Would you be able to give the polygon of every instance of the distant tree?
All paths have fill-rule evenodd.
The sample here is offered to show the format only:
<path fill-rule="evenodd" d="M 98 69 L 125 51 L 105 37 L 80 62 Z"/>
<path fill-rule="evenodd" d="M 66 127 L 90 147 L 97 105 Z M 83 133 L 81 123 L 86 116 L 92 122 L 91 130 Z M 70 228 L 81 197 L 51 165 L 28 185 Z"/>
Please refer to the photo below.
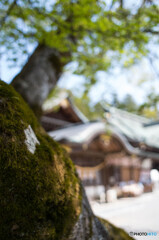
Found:
<path fill-rule="evenodd" d="M 69 97 L 75 106 L 90 120 L 96 120 L 102 118 L 104 113 L 102 107 L 100 103 L 93 104 L 91 99 L 87 93 L 85 92 L 83 93 L 79 96 L 77 96 L 75 92 L 73 92 L 70 90 L 56 86 L 50 93 L 45 102 L 50 101 L 54 102 L 55 100 L 60 98 L 60 96 L 64 96 Z"/>
<path fill-rule="evenodd" d="M 148 94 L 143 104 L 137 104 L 132 96 L 128 94 L 125 96 L 123 100 L 119 100 L 119 99 L 116 94 L 113 95 L 113 99 L 112 100 L 111 105 L 117 108 L 125 110 L 129 112 L 130 112 L 147 117 L 148 118 L 157 119 L 159 116 L 159 97 L 156 93 L 152 92 Z"/>
<path fill-rule="evenodd" d="M 95 120 L 103 118 L 103 110 L 100 104 L 101 103 L 92 104 L 90 97 L 87 94 L 83 93 L 85 94 L 81 94 L 83 95 L 79 97 L 72 95 L 72 98 L 75 104 L 81 111 L 89 120 Z"/>
<path fill-rule="evenodd" d="M 128 112 L 137 113 L 138 111 L 139 106 L 138 106 L 133 97 L 129 94 L 126 95 L 123 100 L 119 100 L 116 94 L 114 94 L 113 97 L 112 103 L 111 103 L 114 107 L 122 109 L 128 111 Z"/>
<path fill-rule="evenodd" d="M 147 97 L 145 103 L 144 103 L 140 106 L 138 110 L 139 114 L 143 115 L 150 118 L 157 119 L 159 117 L 158 113 L 159 115 L 159 96 L 154 93 L 149 93 Z"/>

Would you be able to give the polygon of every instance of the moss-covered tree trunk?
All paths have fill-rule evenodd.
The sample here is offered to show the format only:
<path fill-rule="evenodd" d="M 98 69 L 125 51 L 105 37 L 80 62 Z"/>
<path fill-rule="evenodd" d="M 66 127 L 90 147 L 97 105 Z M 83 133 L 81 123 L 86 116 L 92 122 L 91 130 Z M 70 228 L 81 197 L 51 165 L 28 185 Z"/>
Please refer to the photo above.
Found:
<path fill-rule="evenodd" d="M 39 113 L 41 109 L 41 106 L 43 102 L 46 98 L 51 90 L 53 89 L 57 82 L 61 74 L 62 70 L 62 66 L 59 53 L 56 50 L 44 45 L 39 45 L 28 60 L 28 61 L 22 69 L 20 73 L 14 78 L 11 84 L 15 88 L 17 92 L 19 92 L 34 111 L 35 113 Z"/>
<path fill-rule="evenodd" d="M 33 113 L 18 93 L 10 86 L 1 81 L 0 82 L 0 174 L 0 239 L 7 240 L 99 240 L 109 240 L 108 235 L 105 228 L 93 214 L 77 175 L 73 163 L 68 157 L 66 152 L 61 148 L 59 144 L 49 137 L 41 127 Z"/>

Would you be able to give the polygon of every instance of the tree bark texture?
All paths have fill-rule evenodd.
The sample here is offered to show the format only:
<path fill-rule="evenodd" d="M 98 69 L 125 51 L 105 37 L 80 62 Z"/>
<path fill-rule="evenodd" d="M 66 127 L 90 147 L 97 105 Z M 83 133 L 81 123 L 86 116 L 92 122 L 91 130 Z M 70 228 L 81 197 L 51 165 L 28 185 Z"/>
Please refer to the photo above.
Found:
<path fill-rule="evenodd" d="M 68 240 L 110 240 L 110 237 L 106 229 L 96 216 L 93 213 L 84 190 L 83 185 L 82 188 L 83 192 L 82 197 L 82 210 L 78 220 L 74 227 L 70 236 Z"/>
<path fill-rule="evenodd" d="M 16 90 L 18 92 L 19 92 L 26 101 L 35 112 L 39 111 L 41 108 L 41 106 L 51 90 L 53 89 L 57 82 L 61 74 L 62 70 L 62 65 L 60 61 L 60 57 L 57 51 L 56 50 L 44 45 L 39 45 L 35 50 L 21 71 L 13 80 L 11 84 Z"/>

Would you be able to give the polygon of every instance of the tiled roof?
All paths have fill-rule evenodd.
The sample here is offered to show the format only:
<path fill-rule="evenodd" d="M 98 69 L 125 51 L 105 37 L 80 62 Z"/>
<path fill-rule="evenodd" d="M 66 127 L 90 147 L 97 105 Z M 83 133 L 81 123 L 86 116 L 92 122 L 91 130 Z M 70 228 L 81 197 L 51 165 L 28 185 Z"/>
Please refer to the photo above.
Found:
<path fill-rule="evenodd" d="M 89 122 L 77 124 L 73 124 L 61 129 L 49 132 L 49 135 L 55 139 L 55 140 L 60 141 L 64 140 L 71 143 L 83 144 L 91 142 L 95 137 L 101 134 L 106 133 L 106 131 L 110 130 L 112 135 L 118 139 L 128 153 L 132 154 L 146 158 L 151 158 L 159 160 L 159 153 L 152 151 L 146 151 L 140 147 L 133 147 L 132 142 L 142 143 L 150 147 L 157 148 L 159 151 L 159 124 L 150 124 L 151 120 L 114 108 L 109 108 L 109 112 L 107 108 L 106 112 L 109 113 L 107 118 L 107 123 L 100 121 Z"/>
<path fill-rule="evenodd" d="M 71 126 L 65 128 L 50 132 L 48 134 L 56 140 L 58 141 L 63 140 L 67 140 L 68 142 L 81 143 L 89 142 L 91 139 L 100 134 L 105 132 L 106 131 L 106 127 L 104 122 L 87 122 L 89 123 L 81 124 L 74 124 Z"/>
<path fill-rule="evenodd" d="M 151 119 L 144 118 L 128 112 L 111 107 L 106 109 L 107 113 L 109 110 L 109 116 L 107 119 L 108 122 L 114 131 L 118 131 L 121 134 L 125 136 L 130 140 L 137 142 L 144 143 L 149 146 L 152 147 L 159 148 L 159 123 L 157 123 L 153 124 Z"/>

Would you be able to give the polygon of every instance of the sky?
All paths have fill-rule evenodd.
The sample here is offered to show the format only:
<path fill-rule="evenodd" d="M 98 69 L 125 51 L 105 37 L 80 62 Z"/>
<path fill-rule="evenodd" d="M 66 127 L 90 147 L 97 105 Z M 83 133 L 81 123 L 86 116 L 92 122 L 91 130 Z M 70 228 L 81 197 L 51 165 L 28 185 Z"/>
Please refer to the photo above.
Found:
<path fill-rule="evenodd" d="M 130 94 L 138 104 L 142 104 L 145 100 L 147 95 L 152 91 L 159 93 L 159 79 L 156 73 L 147 59 L 143 57 L 143 60 L 137 65 L 135 65 L 128 69 L 121 69 L 120 67 L 116 66 L 111 72 L 107 73 L 102 72 L 98 74 L 98 79 L 97 84 L 92 87 L 90 91 L 90 97 L 93 103 L 96 103 L 103 100 L 111 101 L 113 93 L 116 93 L 119 99 L 121 100 L 128 94 Z M 80 76 L 73 75 L 70 71 L 66 71 L 63 75 L 59 83 L 59 87 L 64 87 L 71 90 L 75 92 L 76 95 L 80 95 L 84 88 L 83 86 L 84 82 L 84 78 Z M 159 65 L 159 61 L 156 61 L 156 65 Z"/>
<path fill-rule="evenodd" d="M 152 91 L 159 93 L 159 79 L 156 72 L 146 58 L 143 58 L 139 64 L 133 66 L 128 69 L 122 69 L 117 66 L 112 70 L 108 72 L 100 72 L 98 75 L 98 80 L 96 85 L 92 87 L 89 94 L 93 104 L 98 102 L 104 100 L 111 102 L 113 92 L 116 93 L 119 99 L 121 100 L 128 94 L 132 95 L 137 104 L 142 104 L 145 100 L 148 93 Z M 73 68 L 71 64 L 66 69 L 59 82 L 58 85 L 63 88 L 64 87 L 70 90 L 75 94 L 79 96 L 84 90 L 84 81 L 85 81 L 84 77 L 73 74 L 71 70 Z M 0 73 L 1 79 L 8 83 L 10 83 L 14 76 L 21 70 L 21 66 L 17 67 L 18 66 L 9 67 L 8 63 L 4 55 L 0 62 Z M 156 69 L 159 73 L 159 69 L 157 69 L 157 66 L 159 66 L 159 59 L 155 61 Z"/>

